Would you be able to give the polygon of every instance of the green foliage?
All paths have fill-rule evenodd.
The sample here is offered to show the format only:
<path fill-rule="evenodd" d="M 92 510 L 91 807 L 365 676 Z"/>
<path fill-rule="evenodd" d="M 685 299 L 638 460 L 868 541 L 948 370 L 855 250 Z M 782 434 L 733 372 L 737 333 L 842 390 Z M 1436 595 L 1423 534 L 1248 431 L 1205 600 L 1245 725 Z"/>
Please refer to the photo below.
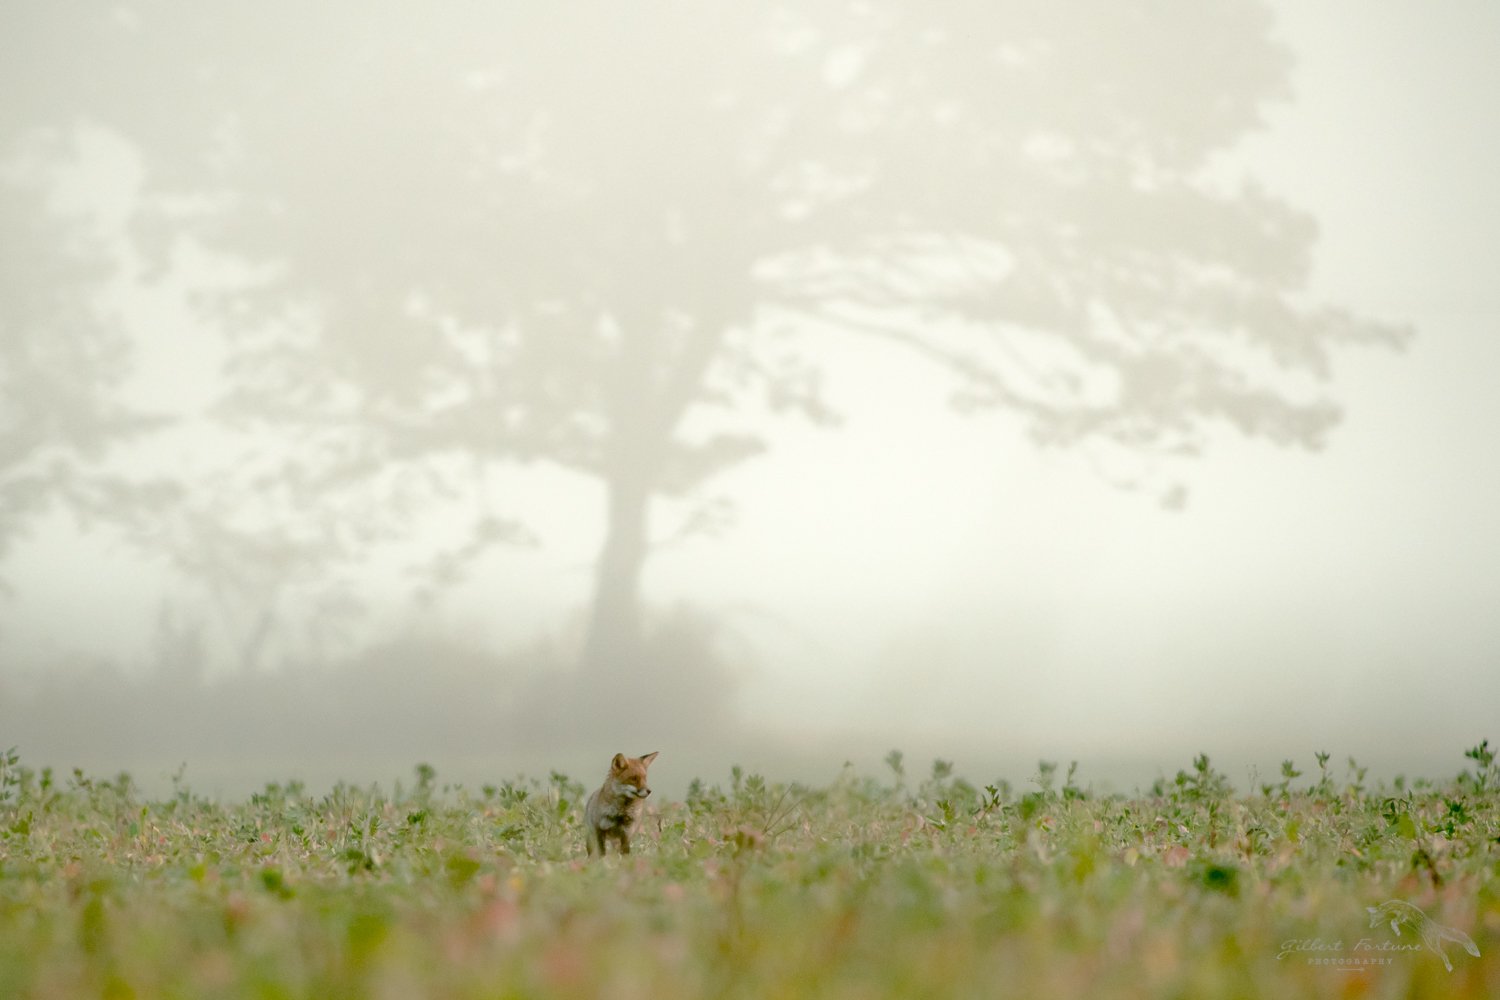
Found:
<path fill-rule="evenodd" d="M 13 802 L 22 783 L 22 776 L 19 764 L 19 755 L 16 747 L 12 747 L 0 755 L 0 808 Z"/>
<path fill-rule="evenodd" d="M 1231 790 L 1231 784 L 1226 776 L 1212 768 L 1210 760 L 1205 752 L 1194 757 L 1192 772 L 1179 770 L 1176 776 L 1171 797 L 1179 801 L 1202 802 L 1213 802 L 1227 797 Z"/>
<path fill-rule="evenodd" d="M 585 861 L 580 816 L 585 788 L 565 775 L 497 782 L 471 793 L 419 765 L 414 786 L 390 792 L 341 784 L 318 796 L 296 782 L 269 784 L 242 803 L 213 803 L 174 783 L 169 798 L 150 800 L 125 776 L 100 781 L 76 771 L 65 788 L 26 770 L 13 752 L 0 757 L 0 996 L 441 997 L 1089 996 L 1208 997 L 1341 995 L 1351 988 L 1374 995 L 1482 997 L 1496 994 L 1500 917 L 1500 803 L 1487 759 L 1450 782 L 1366 787 L 1362 772 L 1341 791 L 1323 780 L 1299 792 L 1290 761 L 1272 795 L 1237 796 L 1205 756 L 1143 796 L 1098 795 L 1043 760 L 1033 790 L 1016 799 L 1003 781 L 975 787 L 942 759 L 918 782 L 898 752 L 888 758 L 896 784 L 844 772 L 821 789 L 778 783 L 737 766 L 726 785 L 694 779 L 684 802 L 651 803 L 630 857 Z M 1430 952 L 1400 953 L 1385 967 L 1350 973 L 1279 955 L 1286 940 L 1390 938 L 1369 926 L 1365 906 L 1402 898 L 1474 937 L 1483 958 L 1457 954 L 1451 975 Z"/>
<path fill-rule="evenodd" d="M 1466 772 L 1462 777 L 1481 794 L 1487 789 L 1493 787 L 1500 779 L 1500 767 L 1496 767 L 1496 752 L 1490 749 L 1486 738 L 1478 745 L 1465 751 L 1464 757 L 1475 761 L 1478 766 L 1475 773 L 1471 775 Z"/>

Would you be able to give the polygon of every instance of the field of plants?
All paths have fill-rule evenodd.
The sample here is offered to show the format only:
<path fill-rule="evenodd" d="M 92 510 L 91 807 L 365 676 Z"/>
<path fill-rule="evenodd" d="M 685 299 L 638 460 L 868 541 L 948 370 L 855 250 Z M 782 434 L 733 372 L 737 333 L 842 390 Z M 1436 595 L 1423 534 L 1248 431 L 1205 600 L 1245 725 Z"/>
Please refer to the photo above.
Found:
<path fill-rule="evenodd" d="M 1500 997 L 1500 769 L 1487 742 L 1471 749 L 1453 780 L 1374 783 L 1354 761 L 1335 766 L 1324 753 L 1250 789 L 1234 789 L 1203 755 L 1174 777 L 1131 796 L 1096 794 L 1048 762 L 1024 788 L 968 783 L 944 760 L 912 773 L 896 751 L 878 777 L 846 772 L 827 787 L 785 786 L 736 769 L 722 781 L 695 781 L 682 802 L 652 802 L 630 856 L 586 861 L 580 813 L 590 786 L 560 774 L 473 788 L 448 785 L 427 765 L 394 789 L 339 787 L 317 796 L 295 783 L 271 784 L 242 803 L 211 802 L 177 782 L 169 796 L 145 797 L 124 774 L 111 779 L 30 769 L 13 751 L 0 759 L 0 998 L 444 998 L 1109 997 Z"/>

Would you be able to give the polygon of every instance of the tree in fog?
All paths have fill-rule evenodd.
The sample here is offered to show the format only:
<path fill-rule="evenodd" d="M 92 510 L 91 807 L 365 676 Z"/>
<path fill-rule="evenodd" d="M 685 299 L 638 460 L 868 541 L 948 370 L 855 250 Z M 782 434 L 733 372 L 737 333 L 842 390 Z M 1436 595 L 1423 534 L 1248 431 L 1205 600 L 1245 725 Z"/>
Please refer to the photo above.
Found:
<path fill-rule="evenodd" d="M 126 403 L 120 390 L 129 371 L 130 345 L 100 290 L 114 266 L 100 236 L 98 220 L 59 203 L 48 181 L 71 154 L 66 140 L 58 135 L 0 127 L 0 228 L 8 245 L 0 261 L 0 560 L 4 559 L 48 510 L 65 509 L 83 523 L 107 522 L 134 535 L 149 536 L 150 511 L 173 493 L 168 484 L 143 482 L 104 464 L 112 448 L 160 425 L 160 418 L 149 416 Z"/>
<path fill-rule="evenodd" d="M 388 498 L 368 511 L 465 489 L 493 463 L 551 463 L 599 481 L 608 503 L 584 662 L 596 670 L 636 662 L 652 500 L 702 495 L 703 484 L 763 446 L 737 417 L 753 402 L 822 422 L 830 417 L 806 338 L 842 331 L 881 340 L 949 373 L 956 408 L 1010 412 L 1040 445 L 1078 445 L 1138 460 L 1196 453 L 1222 425 L 1281 445 L 1320 446 L 1340 413 L 1321 385 L 1340 342 L 1400 340 L 1401 331 L 1305 301 L 1314 222 L 1267 192 L 1214 179 L 1214 159 L 1256 126 L 1267 103 L 1286 96 L 1289 62 L 1257 0 L 1062 5 L 865 2 L 725 3 L 254 6 L 141 4 L 71 31 L 82 55 L 59 95 L 141 145 L 148 170 L 147 222 L 165 266 L 184 239 L 259 267 L 255 286 L 202 304 L 235 338 L 228 411 L 296 433 L 303 444 L 275 481 L 312 509 L 336 496 Z M 482 509 L 458 558 L 520 534 L 502 510 Z"/>

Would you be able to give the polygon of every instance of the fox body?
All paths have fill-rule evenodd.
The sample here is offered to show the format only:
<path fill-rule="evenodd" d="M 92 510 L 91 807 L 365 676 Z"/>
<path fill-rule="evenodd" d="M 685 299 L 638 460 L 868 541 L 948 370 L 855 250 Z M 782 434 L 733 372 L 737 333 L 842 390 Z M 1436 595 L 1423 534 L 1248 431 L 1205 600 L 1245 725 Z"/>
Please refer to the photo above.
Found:
<path fill-rule="evenodd" d="M 606 854 L 606 843 L 612 839 L 617 845 L 620 853 L 630 854 L 630 837 L 642 813 L 645 799 L 651 792 L 647 784 L 647 769 L 659 752 L 653 752 L 635 759 L 618 753 L 613 757 L 603 785 L 590 796 L 585 807 L 586 845 L 589 856 Z"/>
<path fill-rule="evenodd" d="M 1417 932 L 1426 947 L 1439 955 L 1448 971 L 1452 971 L 1453 967 L 1443 947 L 1445 941 L 1457 944 L 1474 957 L 1479 957 L 1480 953 L 1476 944 L 1463 931 L 1438 924 L 1430 919 L 1417 906 L 1398 900 L 1390 900 L 1377 907 L 1367 907 L 1372 927 L 1388 922 L 1393 933 L 1400 935 L 1403 925 Z"/>

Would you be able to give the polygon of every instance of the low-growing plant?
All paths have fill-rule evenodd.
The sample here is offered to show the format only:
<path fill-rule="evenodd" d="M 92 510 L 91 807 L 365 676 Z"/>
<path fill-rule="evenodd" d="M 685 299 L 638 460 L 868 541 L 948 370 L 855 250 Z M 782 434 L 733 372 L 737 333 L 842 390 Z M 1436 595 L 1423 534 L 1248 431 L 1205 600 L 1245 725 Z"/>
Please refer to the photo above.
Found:
<path fill-rule="evenodd" d="M 895 782 L 844 772 L 824 788 L 779 783 L 737 766 L 725 786 L 695 778 L 682 802 L 652 802 L 631 855 L 585 865 L 580 813 L 585 788 L 564 774 L 490 782 L 474 792 L 444 782 L 425 764 L 393 791 L 339 784 L 320 796 L 294 781 L 270 783 L 238 803 L 195 796 L 176 774 L 170 796 L 156 801 L 123 776 L 101 781 L 77 771 L 64 785 L 28 772 L 13 751 L 0 758 L 0 996 L 445 997 L 996 997 L 1493 996 L 1500 981 L 1500 799 L 1486 742 L 1464 755 L 1475 766 L 1449 781 L 1373 782 L 1351 761 L 1352 782 L 1334 790 L 1321 752 L 1319 781 L 1299 791 L 1290 760 L 1277 782 L 1241 797 L 1204 754 L 1144 795 L 1100 795 L 1044 760 L 1031 790 L 1016 799 L 1002 780 L 976 788 L 942 758 L 913 786 L 899 751 L 885 758 Z M 1417 939 L 1370 926 L 1367 909 L 1396 899 L 1471 937 L 1481 955 L 1455 954 L 1452 973 Z"/>

